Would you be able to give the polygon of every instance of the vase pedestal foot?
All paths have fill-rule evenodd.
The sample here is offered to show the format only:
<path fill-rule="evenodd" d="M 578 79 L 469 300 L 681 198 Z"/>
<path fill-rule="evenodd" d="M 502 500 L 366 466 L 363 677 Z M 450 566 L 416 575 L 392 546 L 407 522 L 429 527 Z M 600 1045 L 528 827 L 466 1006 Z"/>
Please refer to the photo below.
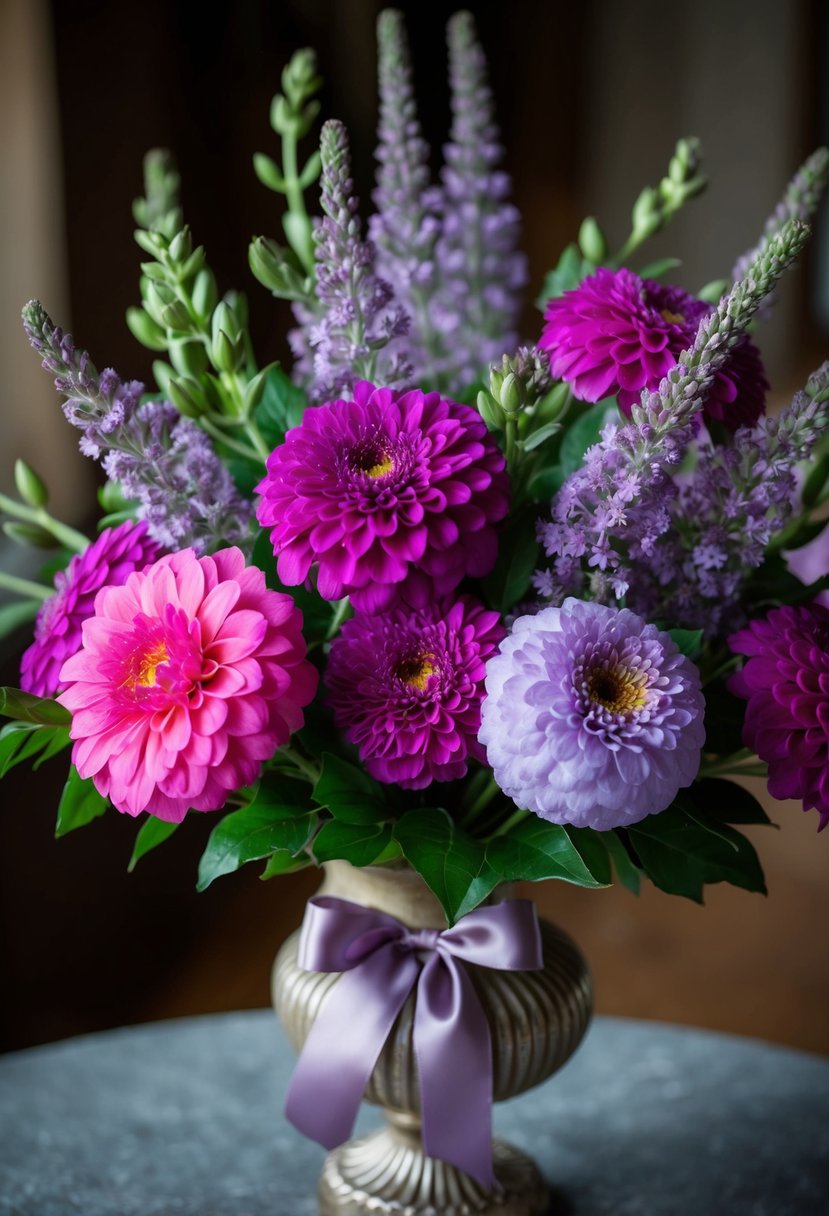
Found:
<path fill-rule="evenodd" d="M 530 1158 L 504 1142 L 494 1141 L 493 1151 L 495 1171 L 501 1190 L 489 1193 L 473 1179 L 447 1163 L 425 1156 L 417 1130 L 399 1125 L 399 1114 L 391 1125 L 370 1136 L 343 1145 L 327 1156 L 318 1188 L 320 1216 L 546 1216 L 551 1198 L 540 1172 Z"/>

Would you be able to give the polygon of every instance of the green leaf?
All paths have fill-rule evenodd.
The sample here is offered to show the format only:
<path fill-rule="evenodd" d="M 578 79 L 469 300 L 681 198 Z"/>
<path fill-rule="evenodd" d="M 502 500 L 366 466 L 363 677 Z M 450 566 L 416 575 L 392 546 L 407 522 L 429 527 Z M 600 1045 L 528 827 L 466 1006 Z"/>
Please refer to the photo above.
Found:
<path fill-rule="evenodd" d="M 18 764 L 30 759 L 34 759 L 33 768 L 37 768 L 47 759 L 69 746 L 70 742 L 68 729 L 64 727 L 45 727 L 27 723 L 11 722 L 0 730 L 0 779 Z"/>
<path fill-rule="evenodd" d="M 260 403 L 255 412 L 255 419 L 264 439 L 273 447 L 277 447 L 284 441 L 285 433 L 300 423 L 307 404 L 307 398 L 302 389 L 292 383 L 281 367 L 275 365 L 267 375 Z"/>
<path fill-rule="evenodd" d="M 596 269 L 595 264 L 584 258 L 577 244 L 571 243 L 563 250 L 557 266 L 546 275 L 541 293 L 536 301 L 537 307 L 543 311 L 550 299 L 558 296 L 578 286 L 581 281 Z"/>
<path fill-rule="evenodd" d="M 560 464 L 566 477 L 581 467 L 586 451 L 599 441 L 602 429 L 608 421 L 619 421 L 619 412 L 615 399 L 605 398 L 581 412 L 566 431 L 561 445 Z"/>
<path fill-rule="evenodd" d="M 167 839 L 181 826 L 179 822 L 170 822 L 159 819 L 154 816 L 149 816 L 141 826 L 136 837 L 131 857 L 128 864 L 128 872 L 132 872 L 140 859 Z"/>
<path fill-rule="evenodd" d="M 317 822 L 316 816 L 309 807 L 307 800 L 299 800 L 293 792 L 296 783 L 286 781 L 287 793 L 281 804 L 272 800 L 272 790 L 263 788 L 255 801 L 247 806 L 225 815 L 211 833 L 200 861 L 197 887 L 200 891 L 205 889 L 218 877 L 235 871 L 247 862 L 264 858 L 276 850 L 287 850 L 293 857 L 304 849 Z"/>
<path fill-rule="evenodd" d="M 500 880 L 500 874 L 488 864 L 484 843 L 474 839 L 453 822 L 448 813 L 440 807 L 407 811 L 395 825 L 394 834 L 406 859 L 423 878 L 440 903 L 450 925 L 477 906 L 489 895 Z"/>
<path fill-rule="evenodd" d="M 357 867 L 371 865 L 384 852 L 392 838 L 392 825 L 381 823 L 359 824 L 331 819 L 323 825 L 314 839 L 312 849 L 315 858 L 319 863 L 342 858 Z"/>
<path fill-rule="evenodd" d="M 692 660 L 696 660 L 699 656 L 701 649 L 703 634 L 703 629 L 691 630 L 673 628 L 667 631 L 681 653 Z"/>
<path fill-rule="evenodd" d="M 284 194 L 286 190 L 286 185 L 284 177 L 275 162 L 267 155 L 260 153 L 255 153 L 253 157 L 254 172 L 262 184 L 273 191 Z"/>
<path fill-rule="evenodd" d="M 551 421 L 544 424 L 532 432 L 525 440 L 521 441 L 521 446 L 525 452 L 530 452 L 534 450 L 539 446 L 547 439 L 556 434 L 561 430 L 561 424 L 555 421 Z"/>
<path fill-rule="evenodd" d="M 10 635 L 19 628 L 35 619 L 42 604 L 38 601 L 20 600 L 4 605 L 0 609 L 0 639 Z"/>
<path fill-rule="evenodd" d="M 665 257 L 649 263 L 637 272 L 638 277 L 645 279 L 657 279 L 672 270 L 681 266 L 682 264 L 681 260 L 674 257 Z"/>
<path fill-rule="evenodd" d="M 626 830 L 647 875 L 656 886 L 667 893 L 682 895 L 699 903 L 703 902 L 704 884 L 724 881 L 750 891 L 766 893 L 765 882 L 755 850 L 747 839 L 734 830 L 691 806 L 690 814 L 686 808 L 689 804 L 679 798 L 666 811 L 650 816 Z"/>
<path fill-rule="evenodd" d="M 506 834 L 492 839 L 487 846 L 487 859 L 506 881 L 537 881 L 554 878 L 591 888 L 599 888 L 609 884 L 609 870 L 606 851 L 603 862 L 597 862 L 594 850 L 576 846 L 577 836 L 571 835 L 575 830 L 547 822 L 534 815 L 529 815 Z M 593 872 L 594 865 L 598 872 Z"/>
<path fill-rule="evenodd" d="M 700 810 L 728 824 L 754 824 L 771 825 L 772 822 L 760 802 L 748 790 L 732 781 L 721 778 L 705 778 L 696 782 L 684 794 L 694 805 L 694 813 L 698 814 Z"/>
<path fill-rule="evenodd" d="M 287 850 L 281 849 L 273 852 L 268 859 L 265 867 L 259 878 L 264 880 L 300 870 L 313 864 L 312 858 L 305 852 L 294 855 Z"/>
<path fill-rule="evenodd" d="M 324 753 L 322 759 L 322 771 L 313 791 L 314 800 L 322 807 L 327 808 L 335 818 L 349 824 L 358 825 L 376 824 L 390 817 L 382 787 L 362 770 L 331 753 Z"/>
<path fill-rule="evenodd" d="M 499 553 L 497 564 L 492 572 L 483 582 L 487 599 L 502 612 L 508 612 L 528 591 L 532 574 L 539 564 L 539 547 L 535 535 L 537 512 L 535 506 L 529 506 L 511 515 L 500 534 Z"/>
<path fill-rule="evenodd" d="M 58 807 L 55 836 L 59 838 L 80 827 L 84 826 L 103 814 L 108 809 L 109 801 L 97 791 L 91 779 L 81 778 L 76 768 L 72 765 Z"/>
<path fill-rule="evenodd" d="M 612 860 L 619 882 L 634 894 L 639 895 L 641 884 L 641 871 L 631 857 L 618 830 L 614 830 L 603 833 L 602 838 Z"/>
<path fill-rule="evenodd" d="M 0 688 L 0 714 L 21 721 L 47 726 L 61 726 L 71 724 L 71 713 L 57 702 L 47 698 L 42 698 L 15 688 L 5 686 Z"/>
<path fill-rule="evenodd" d="M 566 476 L 561 466 L 557 465 L 552 467 L 543 467 L 535 471 L 528 480 L 526 489 L 529 497 L 535 502 L 549 502 L 563 485 Z"/>
<path fill-rule="evenodd" d="M 605 842 L 605 833 L 601 833 L 589 828 L 579 828 L 568 826 L 565 830 L 592 877 L 603 886 L 608 886 L 612 884 L 612 871 L 607 848 Z"/>

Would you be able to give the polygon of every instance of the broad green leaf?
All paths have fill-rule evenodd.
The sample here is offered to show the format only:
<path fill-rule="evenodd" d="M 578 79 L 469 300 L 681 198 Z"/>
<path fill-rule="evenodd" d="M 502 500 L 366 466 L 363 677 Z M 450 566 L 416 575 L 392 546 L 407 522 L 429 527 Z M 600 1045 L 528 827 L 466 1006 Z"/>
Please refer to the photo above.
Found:
<path fill-rule="evenodd" d="M 546 275 L 541 293 L 536 301 L 536 306 L 543 311 L 550 299 L 558 296 L 578 286 L 582 279 L 593 273 L 596 268 L 594 263 L 584 258 L 577 244 L 571 243 L 563 250 L 557 266 Z"/>
<path fill-rule="evenodd" d="M 4 686 L 0 688 L 0 714 L 21 721 L 44 726 L 62 726 L 71 724 L 71 713 L 53 699 L 40 697 L 16 688 Z"/>
<path fill-rule="evenodd" d="M 570 834 L 572 830 L 541 819 L 535 815 L 529 815 L 503 836 L 493 838 L 487 845 L 487 859 L 506 881 L 539 881 L 550 878 L 556 878 L 582 886 L 596 888 L 608 885 L 606 878 L 609 870 L 606 853 L 604 864 L 598 863 L 599 874 L 594 874 Z"/>
<path fill-rule="evenodd" d="M 498 562 L 493 571 L 483 581 L 488 601 L 499 608 L 501 612 L 508 612 L 528 591 L 532 574 L 539 564 L 539 546 L 535 535 L 538 510 L 532 505 L 511 515 L 500 535 Z"/>
<path fill-rule="evenodd" d="M 70 742 L 68 728 L 60 726 L 52 727 L 39 726 L 27 723 L 11 722 L 0 730 L 0 778 L 18 764 L 31 759 L 35 761 L 32 767 L 36 768 L 47 759 L 69 746 Z"/>
<path fill-rule="evenodd" d="M 97 791 L 91 779 L 81 778 L 75 767 L 72 766 L 59 803 L 55 833 L 58 838 L 77 828 L 84 826 L 103 814 L 109 807 L 109 801 Z"/>
<path fill-rule="evenodd" d="M 602 834 L 602 838 L 612 860 L 619 882 L 634 894 L 638 895 L 641 887 L 641 872 L 631 857 L 618 831 L 614 830 Z"/>
<path fill-rule="evenodd" d="M 281 806 L 262 799 L 258 799 L 254 803 L 225 815 L 211 833 L 200 861 L 197 888 L 203 891 L 218 877 L 236 870 L 247 862 L 264 858 L 276 850 L 286 850 L 294 856 L 304 849 L 316 824 L 316 816 L 308 806 L 287 801 Z"/>
<path fill-rule="evenodd" d="M 588 870 L 595 880 L 604 886 L 612 885 L 612 870 L 607 848 L 605 842 L 606 833 L 601 833 L 589 828 L 580 828 L 568 826 L 565 830 Z"/>
<path fill-rule="evenodd" d="M 666 630 L 683 655 L 695 661 L 699 656 L 702 644 L 703 630 L 674 629 Z"/>
<path fill-rule="evenodd" d="M 312 858 L 304 851 L 294 855 L 287 850 L 282 849 L 274 851 L 268 858 L 266 865 L 259 878 L 264 880 L 300 870 L 313 864 Z"/>
<path fill-rule="evenodd" d="M 167 839 L 181 826 L 179 822 L 170 822 L 159 819 L 154 816 L 149 816 L 141 826 L 136 837 L 131 857 L 128 864 L 128 871 L 132 872 L 140 859 Z"/>
<path fill-rule="evenodd" d="M 729 824 L 759 824 L 772 826 L 772 822 L 761 804 L 748 790 L 732 781 L 720 778 L 706 778 L 696 782 L 682 796 L 691 802 L 695 814 L 701 810 L 713 818 Z"/>
<path fill-rule="evenodd" d="M 442 807 L 407 811 L 395 825 L 394 834 L 406 859 L 423 878 L 440 903 L 450 925 L 477 906 L 489 895 L 500 880 L 500 874 L 488 864 L 485 845 L 470 836 L 454 822 Z"/>
<path fill-rule="evenodd" d="M 658 279 L 671 270 L 680 267 L 682 264 L 681 260 L 674 257 L 665 257 L 649 263 L 637 272 L 638 277 L 645 279 Z"/>
<path fill-rule="evenodd" d="M 356 867 L 366 866 L 375 862 L 386 849 L 392 838 L 392 826 L 384 823 L 359 824 L 331 819 L 321 827 L 311 846 L 314 857 L 319 863 L 339 859 L 346 860 Z"/>
<path fill-rule="evenodd" d="M 322 771 L 313 793 L 314 800 L 322 807 L 327 808 L 335 818 L 349 824 L 362 825 L 378 823 L 390 816 L 382 787 L 362 770 L 327 751 L 322 758 Z"/>
<path fill-rule="evenodd" d="M 534 471 L 528 480 L 526 490 L 531 500 L 535 502 L 547 502 L 552 499 L 564 483 L 565 473 L 559 464 L 552 467 L 543 467 Z"/>
<path fill-rule="evenodd" d="M 556 434 L 561 430 L 561 424 L 555 421 L 551 421 L 544 424 L 533 431 L 530 434 L 525 440 L 521 441 L 521 446 L 525 452 L 530 452 L 534 450 L 546 440 Z"/>
<path fill-rule="evenodd" d="M 307 404 L 307 399 L 304 391 L 294 384 L 279 366 L 274 366 L 267 377 L 261 401 L 255 412 L 256 421 L 264 440 L 274 448 L 283 443 L 286 432 L 300 423 Z"/>
<path fill-rule="evenodd" d="M 562 441 L 560 453 L 560 464 L 566 477 L 582 466 L 585 453 L 588 449 L 599 441 L 602 429 L 608 421 L 619 421 L 619 410 L 614 398 L 605 398 L 583 410 L 567 428 Z"/>
<path fill-rule="evenodd" d="M 704 884 L 724 881 L 747 890 L 765 893 L 765 882 L 756 853 L 749 841 L 733 829 L 695 809 L 690 814 L 676 803 L 663 812 L 648 817 L 628 829 L 629 837 L 646 873 L 655 886 L 669 893 L 682 895 L 699 903 L 703 902 Z"/>
<path fill-rule="evenodd" d="M 19 628 L 35 619 L 41 605 L 39 601 L 19 600 L 0 607 L 0 639 L 13 633 Z"/>

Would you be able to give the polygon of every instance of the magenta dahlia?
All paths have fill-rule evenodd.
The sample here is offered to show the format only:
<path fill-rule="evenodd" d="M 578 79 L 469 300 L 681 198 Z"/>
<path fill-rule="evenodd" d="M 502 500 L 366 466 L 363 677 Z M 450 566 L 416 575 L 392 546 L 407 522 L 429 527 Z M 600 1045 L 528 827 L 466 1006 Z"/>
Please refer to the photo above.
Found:
<path fill-rule="evenodd" d="M 450 781 L 464 776 L 469 759 L 485 761 L 483 749 L 477 741 L 486 660 L 495 652 L 504 632 L 497 613 L 488 610 L 472 597 L 465 596 L 450 604 L 433 603 L 417 610 L 400 604 L 377 615 L 359 613 L 346 623 L 331 648 L 326 679 L 335 720 L 356 747 L 369 773 L 380 781 L 419 790 L 434 781 Z"/>
<path fill-rule="evenodd" d="M 704 704 L 697 668 L 678 649 L 671 637 L 631 612 L 569 598 L 563 604 L 517 620 L 497 655 L 488 662 L 480 734 L 497 783 L 517 804 L 554 823 L 590 827 L 601 831 L 632 824 L 669 806 L 679 789 L 690 785 L 698 772 L 704 733 Z"/>
<path fill-rule="evenodd" d="M 106 530 L 82 553 L 72 557 L 66 569 L 57 573 L 54 578 L 55 592 L 40 608 L 35 624 L 35 640 L 22 656 L 20 682 L 23 689 L 38 696 L 53 697 L 63 688 L 60 673 L 63 662 L 81 648 L 81 623 L 93 613 L 95 598 L 101 587 L 121 585 L 132 572 L 156 560 L 161 552 L 160 546 L 148 536 L 146 524 L 127 521 L 115 528 Z"/>
<path fill-rule="evenodd" d="M 59 699 L 72 713 L 73 763 L 117 809 L 134 816 L 145 810 L 167 821 L 181 821 L 189 808 L 202 811 L 220 809 L 229 794 L 257 779 L 263 762 L 303 724 L 303 709 L 316 693 L 317 673 L 307 659 L 301 631 L 302 617 L 289 596 L 267 589 L 262 571 L 246 565 L 240 549 L 230 548 L 200 558 L 190 549 L 163 557 L 144 571 L 131 574 L 123 586 L 105 588 L 96 599 L 95 612 L 83 625 L 83 648 L 63 665 L 61 678 L 67 686 Z"/>
<path fill-rule="evenodd" d="M 299 585 L 316 565 L 319 594 L 331 600 L 350 595 L 356 607 L 374 611 L 388 605 L 404 584 L 410 600 L 421 583 L 421 600 L 451 593 L 465 576 L 480 577 L 490 572 L 497 557 L 495 525 L 508 511 L 508 483 L 503 456 L 475 409 L 417 389 L 403 393 L 361 382 L 354 387 L 354 400 L 339 400 L 305 411 L 302 421 L 268 457 L 266 477 L 257 488 L 261 496 L 257 511 L 260 524 L 269 527 L 280 580 L 286 585 Z"/>
<path fill-rule="evenodd" d="M 599 268 L 576 288 L 548 302 L 539 346 L 550 351 L 552 376 L 567 381 L 578 398 L 592 402 L 614 395 L 626 414 L 639 399 L 642 389 L 657 389 L 661 378 L 676 364 L 679 354 L 693 345 L 701 319 L 712 311 L 712 307 L 677 287 L 641 279 L 630 271 Z M 746 337 L 735 348 L 725 366 L 717 372 L 704 407 L 705 416 L 734 430 L 743 425 L 753 425 L 763 412 L 768 383 L 757 347 Z"/>
<path fill-rule="evenodd" d="M 801 799 L 804 810 L 816 809 L 820 817 L 819 831 L 829 823 L 829 609 L 815 602 L 806 606 L 785 606 L 772 610 L 766 618 L 754 620 L 728 639 L 732 650 L 749 658 L 741 670 L 729 678 L 729 690 L 747 700 L 742 739 L 769 767 L 768 789 L 775 799 Z"/>

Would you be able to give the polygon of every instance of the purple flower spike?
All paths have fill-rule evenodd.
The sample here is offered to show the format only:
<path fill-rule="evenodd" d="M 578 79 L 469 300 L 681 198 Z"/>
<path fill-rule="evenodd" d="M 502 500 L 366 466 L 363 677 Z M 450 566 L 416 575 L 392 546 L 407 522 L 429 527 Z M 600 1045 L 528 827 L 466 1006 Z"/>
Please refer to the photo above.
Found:
<path fill-rule="evenodd" d="M 752 620 L 747 627 L 728 639 L 732 650 L 749 658 L 741 671 L 729 678 L 728 687 L 733 693 L 748 700 L 742 739 L 769 767 L 768 790 L 775 799 L 801 799 L 804 810 L 816 809 L 820 817 L 819 832 L 829 824 L 829 609 L 816 603 L 806 606 L 785 606 L 771 611 L 765 619 Z"/>
<path fill-rule="evenodd" d="M 256 489 L 262 496 L 257 513 L 261 525 L 270 527 L 279 576 L 285 586 L 302 584 L 316 564 L 318 590 L 326 600 L 351 595 L 355 606 L 374 610 L 386 606 L 404 586 L 407 597 L 450 593 L 466 575 L 480 578 L 491 571 L 497 556 L 495 525 L 508 511 L 508 486 L 504 458 L 476 410 L 416 389 L 402 394 L 361 381 L 355 387 L 353 400 L 339 400 L 305 411 L 301 425 L 288 432 L 285 443 L 269 455 L 266 476 Z"/>
<path fill-rule="evenodd" d="M 329 697 L 337 725 L 344 729 L 348 740 L 356 745 L 368 772 L 378 780 L 410 789 L 422 789 L 434 781 L 449 781 L 464 777 L 470 759 L 484 762 L 484 750 L 477 741 L 486 660 L 494 654 L 504 632 L 497 615 L 469 596 L 448 605 L 433 602 L 417 611 L 401 605 L 379 615 L 359 614 L 344 624 L 342 632 L 332 645 L 327 674 Z"/>
<path fill-rule="evenodd" d="M 704 735 L 704 703 L 697 669 L 678 649 L 670 637 L 628 611 L 569 598 L 562 606 L 518 619 L 496 656 L 488 664 L 480 735 L 498 784 L 515 802 L 551 822 L 605 830 L 632 824 L 669 807 L 678 790 L 691 784 L 698 771 Z"/>

